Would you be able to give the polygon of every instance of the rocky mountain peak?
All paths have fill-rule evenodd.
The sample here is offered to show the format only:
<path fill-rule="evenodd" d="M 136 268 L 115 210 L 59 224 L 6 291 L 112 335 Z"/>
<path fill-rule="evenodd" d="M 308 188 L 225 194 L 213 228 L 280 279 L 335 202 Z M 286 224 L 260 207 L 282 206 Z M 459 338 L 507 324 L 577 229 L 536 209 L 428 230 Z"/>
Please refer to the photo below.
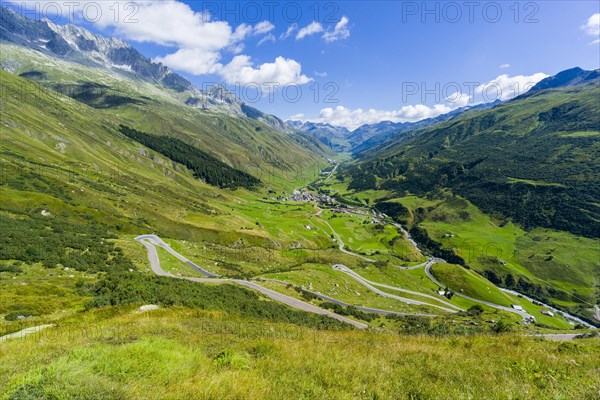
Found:
<path fill-rule="evenodd" d="M 39 51 L 52 57 L 56 57 L 71 62 L 109 70 L 115 73 L 125 74 L 129 78 L 146 80 L 166 87 L 175 91 L 179 99 L 189 106 L 205 109 L 209 109 L 239 116 L 244 116 L 261 121 L 275 129 L 285 132 L 286 128 L 281 120 L 247 105 L 221 84 L 212 85 L 205 93 L 199 89 L 188 80 L 161 63 L 153 61 L 119 38 L 109 38 L 72 24 L 59 25 L 47 19 L 39 20 L 28 19 L 8 8 L 0 6 L 0 40 Z"/>

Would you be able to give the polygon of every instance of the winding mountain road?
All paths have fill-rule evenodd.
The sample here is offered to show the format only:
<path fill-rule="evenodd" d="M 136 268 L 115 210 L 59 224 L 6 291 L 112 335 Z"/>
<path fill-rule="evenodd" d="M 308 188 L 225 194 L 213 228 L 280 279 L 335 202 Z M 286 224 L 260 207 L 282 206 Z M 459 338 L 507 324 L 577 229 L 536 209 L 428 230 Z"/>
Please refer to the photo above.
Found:
<path fill-rule="evenodd" d="M 490 302 L 483 300 L 478 299 L 461 293 L 454 290 L 455 295 L 477 303 L 483 304 L 493 308 L 517 314 L 521 316 L 523 320 L 527 321 L 534 318 L 533 316 L 524 311 L 517 310 L 512 308 L 500 305 Z M 433 263 L 425 267 L 425 272 L 431 281 L 441 287 L 445 287 L 445 285 L 440 282 L 435 278 L 431 272 L 431 266 L 436 263 Z M 442 259 L 435 259 L 436 261 Z"/>
<path fill-rule="evenodd" d="M 326 224 L 329 228 L 336 239 L 338 243 L 338 249 L 346 254 L 356 257 L 368 262 L 373 263 L 377 261 L 345 249 L 345 244 L 342 239 L 340 235 L 336 232 L 329 222 L 320 217 L 322 222 Z M 401 230 L 401 232 L 405 235 L 407 239 L 415 248 L 421 255 L 422 253 L 415 241 L 411 237 L 408 233 L 400 224 L 394 223 L 393 225 Z M 429 264 L 435 263 L 432 258 L 418 265 L 412 266 L 393 266 L 407 270 L 411 270 L 420 268 Z M 320 216 L 324 210 L 317 206 L 318 211 L 313 216 Z"/>
<path fill-rule="evenodd" d="M 380 287 L 392 290 L 406 293 L 431 299 L 440 303 L 444 304 L 449 307 L 457 311 L 463 311 L 463 309 L 457 306 L 437 297 L 423 293 L 388 285 L 375 282 L 369 280 L 360 275 L 356 272 L 349 268 L 340 264 L 338 264 L 333 266 L 334 269 L 341 271 L 349 275 L 361 283 L 365 282 L 371 285 Z M 422 303 L 426 305 L 430 305 L 430 303 Z"/>
<path fill-rule="evenodd" d="M 462 309 L 452 305 L 453 310 L 438 306 L 389 294 L 378 289 L 373 286 L 374 283 L 366 280 L 347 267 L 337 263 L 333 268 L 348 274 L 361 283 L 378 294 L 411 304 L 427 305 L 436 307 L 451 312 L 455 312 Z M 474 302 L 486 305 L 490 307 L 520 315 L 526 321 L 534 319 L 529 313 L 483 300 L 477 299 L 463 294 L 459 292 L 454 291 L 457 296 L 461 297 Z M 415 266 L 396 266 L 399 268 L 410 270 L 425 267 L 425 272 L 429 279 L 437 285 L 441 287 L 446 287 L 442 284 L 431 274 L 431 267 L 437 262 L 446 262 L 442 259 L 433 257 L 427 261 Z M 344 243 L 340 236 L 327 221 L 321 219 L 329 227 L 339 243 L 339 250 L 345 253 L 362 259 L 369 262 L 374 262 L 376 261 L 344 249 Z M 422 253 L 416 244 L 400 224 L 394 223 L 394 226 L 400 229 L 417 249 Z M 378 286 L 394 290 L 403 291 L 410 294 L 411 292 L 403 289 L 374 284 Z M 424 295 L 428 298 L 433 296 Z M 413 295 L 418 292 L 412 292 Z M 320 215 L 319 211 L 316 215 Z"/>
<path fill-rule="evenodd" d="M 372 291 L 384 297 L 391 298 L 403 302 L 407 304 L 428 306 L 438 308 L 447 312 L 454 313 L 462 310 L 462 309 L 449 303 L 441 301 L 442 302 L 453 308 L 448 308 L 433 304 L 417 300 L 402 297 L 390 294 L 379 289 L 374 286 L 375 285 L 393 290 L 409 293 L 415 295 L 429 297 L 436 301 L 440 301 L 440 299 L 428 295 L 399 288 L 372 282 L 364 278 L 349 268 L 341 264 L 335 264 L 332 269 L 345 273 Z"/>
<path fill-rule="evenodd" d="M 160 267 L 160 263 L 155 246 L 159 246 L 163 248 L 183 262 L 191 262 L 187 259 L 171 248 L 156 235 L 140 235 L 134 239 L 146 247 L 148 254 L 148 258 L 153 272 L 158 275 L 172 278 L 183 279 L 203 283 L 234 283 L 257 291 L 274 300 L 300 310 L 330 317 L 349 324 L 357 328 L 362 329 L 369 328 L 366 324 L 341 316 L 332 312 L 275 291 L 261 286 L 253 282 L 237 279 L 219 278 L 215 275 L 197 266 L 200 272 L 208 276 L 213 276 L 213 278 L 180 277 L 165 271 Z"/>
<path fill-rule="evenodd" d="M 153 234 L 151 235 L 142 235 L 135 238 L 135 240 L 143 244 L 147 249 L 152 269 L 157 275 L 174 277 L 174 275 L 164 271 L 160 266 L 158 255 L 154 246 L 159 246 L 178 259 L 193 268 L 207 277 L 218 278 L 219 276 L 203 269 L 174 250 L 158 236 Z"/>
<path fill-rule="evenodd" d="M 373 313 L 378 314 L 388 315 L 411 316 L 415 316 L 432 317 L 437 316 L 433 314 L 413 313 L 404 313 L 374 308 L 359 306 L 344 302 L 340 300 L 318 293 L 302 289 L 323 300 L 346 307 L 351 307 L 361 311 Z M 288 282 L 276 279 L 264 278 L 259 278 L 260 280 L 277 282 L 285 285 L 289 284 Z"/>
<path fill-rule="evenodd" d="M 321 218 L 322 222 L 323 222 L 329 227 L 339 244 L 338 248 L 342 252 L 349 255 L 359 258 L 363 259 L 365 261 L 373 263 L 376 261 L 363 256 L 349 251 L 344 248 L 345 244 L 341 238 L 333 228 L 328 222 Z M 315 215 L 319 215 L 322 210 L 321 210 Z"/>

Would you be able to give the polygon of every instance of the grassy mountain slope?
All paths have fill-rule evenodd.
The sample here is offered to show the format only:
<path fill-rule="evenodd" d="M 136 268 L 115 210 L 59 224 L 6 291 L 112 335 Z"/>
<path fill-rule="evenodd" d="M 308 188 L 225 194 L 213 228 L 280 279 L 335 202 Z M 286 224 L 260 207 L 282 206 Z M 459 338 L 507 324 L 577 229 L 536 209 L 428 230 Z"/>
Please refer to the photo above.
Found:
<path fill-rule="evenodd" d="M 284 134 L 257 120 L 214 110 L 205 110 L 185 105 L 184 101 L 189 94 L 172 90 L 158 83 L 62 60 L 33 50 L 10 44 L 2 43 L 0 47 L 0 61 L 5 69 L 39 83 L 43 86 L 71 97 L 96 109 L 97 113 L 111 119 L 118 119 L 121 123 L 148 133 L 173 136 L 196 146 L 235 168 L 242 170 L 264 181 L 270 181 L 278 185 L 284 185 L 295 178 L 305 178 L 307 170 L 314 176 L 322 163 L 322 158 L 331 154 L 330 150 L 317 142 L 308 140 L 304 135 Z M 21 90 L 16 86 L 15 91 Z"/>
<path fill-rule="evenodd" d="M 358 166 L 349 172 L 368 189 L 373 188 L 374 179 L 367 183 L 364 176 L 375 176 L 382 179 L 377 186 L 401 193 L 405 191 L 422 194 L 441 188 L 448 188 L 471 201 L 487 213 L 512 219 L 526 228 L 547 227 L 595 238 L 600 236 L 600 145 L 599 84 L 596 80 L 589 83 L 538 92 L 527 97 L 510 101 L 493 109 L 472 114 L 420 131 L 413 138 L 397 144 L 392 141 L 365 154 Z"/>
<path fill-rule="evenodd" d="M 257 191 L 220 189 L 196 179 L 193 171 L 123 134 L 121 130 L 122 119 L 46 89 L 30 81 L 2 71 L 0 75 L 2 86 L 2 160 L 0 217 L 9 234 L 1 244 L 3 271 L 23 270 L 25 289 L 8 279 L 0 279 L 3 297 L 7 305 L 0 313 L 12 314 L 31 311 L 41 323 L 60 318 L 61 312 L 78 312 L 90 294 L 85 288 L 99 280 L 103 273 L 134 270 L 150 273 L 144 249 L 132 239 L 139 234 L 155 232 L 196 262 L 219 275 L 240 278 L 298 271 L 298 275 L 311 280 L 318 279 L 317 271 L 330 271 L 333 264 L 340 263 L 356 269 L 364 260 L 340 252 L 326 220 L 330 220 L 351 248 L 382 261 L 389 256 L 394 264 L 418 260 L 413 251 L 407 253 L 395 251 L 404 244 L 414 250 L 396 229 L 369 224 L 371 217 L 349 218 L 326 211 L 319 217 L 314 204 L 277 201 L 275 197 L 285 195 L 280 186 L 266 184 Z M 44 291 L 33 283 L 38 278 L 51 279 L 45 286 L 50 293 L 63 293 L 65 299 L 44 300 Z M 358 301 L 370 304 L 380 304 L 376 295 L 362 288 L 364 294 Z M 412 312 L 419 309 L 390 300 L 384 307 Z M 306 177 L 291 178 L 286 187 L 306 184 Z M 88 284 L 76 288 L 69 280 L 70 274 Z"/>
<path fill-rule="evenodd" d="M 162 232 L 168 237 L 191 238 L 195 235 L 220 236 L 218 227 L 226 220 L 240 226 L 254 226 L 256 216 L 237 214 L 233 220 L 228 203 L 242 205 L 261 194 L 250 195 L 244 191 L 224 191 L 198 181 L 187 168 L 148 148 L 121 133 L 119 124 L 132 121 L 110 113 L 105 113 L 6 72 L 0 71 L 2 93 L 2 148 L 3 206 L 29 211 L 48 207 L 67 215 L 87 214 L 102 223 L 114 228 L 118 226 L 122 233 L 140 233 L 144 230 Z M 318 157 L 310 155 L 289 139 L 274 131 L 269 131 L 269 135 L 278 136 L 280 148 L 290 147 L 289 153 L 280 153 L 298 169 L 292 173 L 279 166 L 268 169 L 258 153 L 256 164 L 264 168 L 264 173 L 254 175 L 262 181 L 261 193 L 270 188 L 279 190 L 294 187 L 319 173 L 309 168 L 311 161 L 323 166 Z M 232 237 L 238 236 L 259 237 L 251 229 L 241 234 L 226 234 Z M 197 143 L 183 134 L 189 144 Z"/>
<path fill-rule="evenodd" d="M 302 282 L 325 283 L 322 277 L 333 273 L 331 265 L 339 261 L 357 270 L 362 261 L 339 252 L 324 221 L 317 217 L 314 204 L 276 201 L 270 187 L 281 195 L 284 188 L 305 183 L 306 175 L 254 191 L 221 189 L 201 182 L 184 166 L 122 134 L 120 125 L 129 122 L 114 113 L 104 112 L 0 70 L 0 167 L 0 217 L 5 235 L 0 243 L 0 332 L 11 333 L 28 326 L 49 323 L 58 325 L 23 339 L 0 343 L 0 398 L 186 398 L 190 397 L 323 398 L 362 398 L 461 396 L 466 385 L 473 384 L 473 395 L 501 399 L 526 392 L 537 398 L 593 394 L 597 338 L 566 345 L 521 337 L 489 335 L 488 319 L 517 320 L 489 309 L 480 317 L 459 315 L 424 318 L 376 318 L 371 325 L 397 334 L 354 332 L 328 318 L 297 312 L 237 286 L 201 284 L 151 276 L 144 248 L 132 240 L 139 233 L 157 232 L 178 251 L 219 274 L 250 276 L 285 274 L 298 275 Z M 386 254 L 399 233 L 364 223 L 368 216 L 352 218 L 341 216 L 330 219 L 345 238 L 359 232 L 360 241 Z M 327 282 L 332 289 L 366 304 L 384 305 L 377 295 L 346 290 L 343 275 Z M 398 277 L 396 269 L 391 276 L 411 283 L 410 289 L 431 292 L 419 269 Z M 141 313 L 140 304 L 161 303 L 162 310 Z M 180 273 L 183 263 L 167 263 L 161 252 L 161 262 L 174 273 Z M 368 267 L 370 279 L 380 280 L 379 266 Z M 437 338 L 432 335 L 456 335 L 477 332 L 482 336 Z M 502 385 L 497 384 L 490 371 L 502 375 Z M 472 354 L 492 354 L 486 361 Z M 384 307 L 398 310 L 391 300 Z M 318 263 L 311 271 L 305 264 Z M 373 386 L 375 379 L 386 383 Z"/>
<path fill-rule="evenodd" d="M 599 299 L 600 244 L 598 237 L 600 230 L 600 126 L 599 116 L 600 89 L 597 79 L 576 85 L 536 91 L 488 110 L 471 112 L 453 120 L 413 132 L 413 137 L 398 143 L 392 140 L 366 153 L 364 157 L 345 169 L 346 186 L 371 203 L 384 200 L 401 203 L 405 209 L 395 217 L 410 228 L 415 238 L 442 257 L 471 267 L 496 284 L 514 289 L 591 319 Z"/>

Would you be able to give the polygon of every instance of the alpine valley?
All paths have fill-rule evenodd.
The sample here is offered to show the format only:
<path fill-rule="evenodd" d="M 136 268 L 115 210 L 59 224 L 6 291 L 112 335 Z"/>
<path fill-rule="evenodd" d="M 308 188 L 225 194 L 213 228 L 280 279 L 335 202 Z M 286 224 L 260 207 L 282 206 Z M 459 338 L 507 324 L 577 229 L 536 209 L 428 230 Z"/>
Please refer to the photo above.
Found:
<path fill-rule="evenodd" d="M 412 122 L 382 121 L 350 129 L 321 121 L 287 120 L 261 111 L 237 97 L 222 83 L 201 89 L 169 67 L 147 57 L 123 40 L 100 35 L 77 25 L 30 19 L 4 6 L 0 20 L 0 399 L 282 399 L 360 398 L 591 399 L 598 395 L 600 304 L 600 70 L 569 69 L 543 79 L 525 93 L 511 99 L 461 107 L 441 115 Z"/>

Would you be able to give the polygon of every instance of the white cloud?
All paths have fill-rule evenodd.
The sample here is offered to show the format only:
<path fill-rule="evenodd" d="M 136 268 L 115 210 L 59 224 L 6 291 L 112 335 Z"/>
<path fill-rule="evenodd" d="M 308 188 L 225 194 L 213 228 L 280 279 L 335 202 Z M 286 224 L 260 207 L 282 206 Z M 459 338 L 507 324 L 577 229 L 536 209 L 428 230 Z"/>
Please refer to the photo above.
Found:
<path fill-rule="evenodd" d="M 304 117 L 305 115 L 301 113 L 293 115 L 288 119 L 293 120 L 299 120 L 301 121 Z"/>
<path fill-rule="evenodd" d="M 506 63 L 508 64 L 503 64 L 498 67 L 501 69 L 505 69 L 510 68 L 510 64 Z"/>
<path fill-rule="evenodd" d="M 334 27 L 333 31 L 329 30 L 323 34 L 323 38 L 327 42 L 332 42 L 343 39 L 347 39 L 350 35 L 350 31 L 348 27 L 349 20 L 347 16 L 342 16 L 339 22 Z"/>
<path fill-rule="evenodd" d="M 253 27 L 247 24 L 243 23 L 242 22 L 235 30 L 231 36 L 232 41 L 236 42 L 239 41 L 243 40 L 248 36 L 253 33 Z"/>
<path fill-rule="evenodd" d="M 275 36 L 273 34 L 269 33 L 269 34 L 263 37 L 257 44 L 257 46 L 259 46 L 266 42 L 275 42 L 276 40 Z"/>
<path fill-rule="evenodd" d="M 234 84 L 257 84 L 268 89 L 270 85 L 277 84 L 281 86 L 291 84 L 296 84 L 301 85 L 309 82 L 312 80 L 301 73 L 301 65 L 296 61 L 292 59 L 287 59 L 281 56 L 277 57 L 273 63 L 265 63 L 256 68 L 253 65 L 249 57 L 244 55 L 240 55 L 233 58 L 231 62 L 223 67 L 220 72 L 227 83 Z"/>
<path fill-rule="evenodd" d="M 589 35 L 594 36 L 600 36 L 600 13 L 595 13 L 597 14 L 593 14 L 581 28 Z"/>
<path fill-rule="evenodd" d="M 234 32 L 228 23 L 223 21 L 211 21 L 210 15 L 193 11 L 187 4 L 172 0 L 157 2 L 140 2 L 134 18 L 139 22 L 135 23 L 127 23 L 124 18 L 114 18 L 114 12 L 107 12 L 105 17 L 97 24 L 100 28 L 113 27 L 116 34 L 127 39 L 139 42 L 150 42 L 163 45 L 188 48 L 201 49 L 212 51 L 219 50 L 232 44 L 236 41 L 243 40 L 252 29 L 243 23 Z"/>
<path fill-rule="evenodd" d="M 337 126 L 343 126 L 351 130 L 355 129 L 364 124 L 371 124 L 383 121 L 402 122 L 413 122 L 428 118 L 435 117 L 442 114 L 450 112 L 452 108 L 446 105 L 438 104 L 431 107 L 421 104 L 416 105 L 408 105 L 403 107 L 398 110 L 388 111 L 372 109 L 364 110 L 360 108 L 352 110 L 339 105 L 335 108 L 325 108 L 321 110 L 318 118 L 313 122 L 322 122 Z"/>
<path fill-rule="evenodd" d="M 222 64 L 219 63 L 220 57 L 219 53 L 215 52 L 209 52 L 199 49 L 188 49 L 182 48 L 176 52 L 163 57 L 158 57 L 153 60 L 157 62 L 161 62 L 166 65 L 176 65 L 179 70 L 197 75 L 213 73 L 218 73 L 222 68 Z"/>
<path fill-rule="evenodd" d="M 445 98 L 445 102 L 451 105 L 455 108 L 464 107 L 468 105 L 472 99 L 468 94 L 461 92 L 457 91 Z"/>
<path fill-rule="evenodd" d="M 245 48 L 245 47 L 244 43 L 237 43 L 227 47 L 229 48 L 225 49 L 234 54 L 238 54 L 242 52 Z"/>
<path fill-rule="evenodd" d="M 327 77 L 327 72 L 322 72 L 314 71 L 314 75 L 318 77 Z"/>
<path fill-rule="evenodd" d="M 173 52 L 154 59 L 174 69 L 197 75 L 219 73 L 227 82 L 254 83 L 261 85 L 272 83 L 283 85 L 291 83 L 303 84 L 312 80 L 301 73 L 301 64 L 294 60 L 281 57 L 277 57 L 273 63 L 267 63 L 254 67 L 247 55 L 236 55 L 228 64 L 221 61 L 223 52 L 238 54 L 244 50 L 244 40 L 250 36 L 269 34 L 260 39 L 259 44 L 276 39 L 270 32 L 276 28 L 270 21 L 262 21 L 253 26 L 243 23 L 234 29 L 227 21 L 215 21 L 209 13 L 194 11 L 189 5 L 177 0 L 164 0 L 160 1 L 144 0 L 135 1 L 135 9 L 130 0 L 117 0 L 104 2 L 82 0 L 69 3 L 74 15 L 60 15 L 64 18 L 78 23 L 84 20 L 94 24 L 98 29 L 108 30 L 116 36 L 138 42 L 146 42 L 174 48 Z M 28 9 L 44 9 L 46 3 L 56 3 L 49 0 L 32 1 L 26 0 L 14 1 L 20 6 L 27 5 Z M 69 7 L 53 7 L 47 6 L 48 10 L 60 10 L 64 13 Z M 118 19 L 115 13 L 118 8 Z"/>
<path fill-rule="evenodd" d="M 371 124 L 383 121 L 402 122 L 415 122 L 423 119 L 436 117 L 462 107 L 475 104 L 472 96 L 477 95 L 485 102 L 491 102 L 498 99 L 507 100 L 525 92 L 538 82 L 548 76 L 542 72 L 527 76 L 521 75 L 511 77 L 505 74 L 476 87 L 473 93 L 468 94 L 460 91 L 455 92 L 446 97 L 443 104 L 437 104 L 430 106 L 424 104 L 406 105 L 397 110 L 383 110 L 371 109 L 365 110 L 361 108 L 351 109 L 341 106 L 333 108 L 325 108 L 321 110 L 318 118 L 311 119 L 297 118 L 317 122 L 322 122 L 345 127 L 352 130 L 364 124 Z"/>
<path fill-rule="evenodd" d="M 271 22 L 265 20 L 255 25 L 253 30 L 255 34 L 264 34 L 269 32 L 276 28 L 275 27 Z"/>
<path fill-rule="evenodd" d="M 292 23 L 288 28 L 285 33 L 282 33 L 279 38 L 283 40 L 286 39 L 294 32 L 298 29 L 298 25 L 296 23 Z"/>
<path fill-rule="evenodd" d="M 296 40 L 300 40 L 306 37 L 314 34 L 319 33 L 324 31 L 323 26 L 318 22 L 314 21 L 310 23 L 310 24 L 303 28 L 299 30 L 296 36 Z"/>
<path fill-rule="evenodd" d="M 596 13 L 591 16 L 584 25 L 581 26 L 581 29 L 587 34 L 594 37 L 596 39 L 590 44 L 596 44 L 600 43 L 600 13 Z"/>
<path fill-rule="evenodd" d="M 504 101 L 515 97 L 526 92 L 537 83 L 549 75 L 542 73 L 537 73 L 529 76 L 523 75 L 519 75 L 511 77 L 506 74 L 501 75 L 494 79 L 486 83 L 480 85 L 475 88 L 475 93 L 479 94 L 483 99 L 484 102 L 491 102 L 498 99 Z"/>

